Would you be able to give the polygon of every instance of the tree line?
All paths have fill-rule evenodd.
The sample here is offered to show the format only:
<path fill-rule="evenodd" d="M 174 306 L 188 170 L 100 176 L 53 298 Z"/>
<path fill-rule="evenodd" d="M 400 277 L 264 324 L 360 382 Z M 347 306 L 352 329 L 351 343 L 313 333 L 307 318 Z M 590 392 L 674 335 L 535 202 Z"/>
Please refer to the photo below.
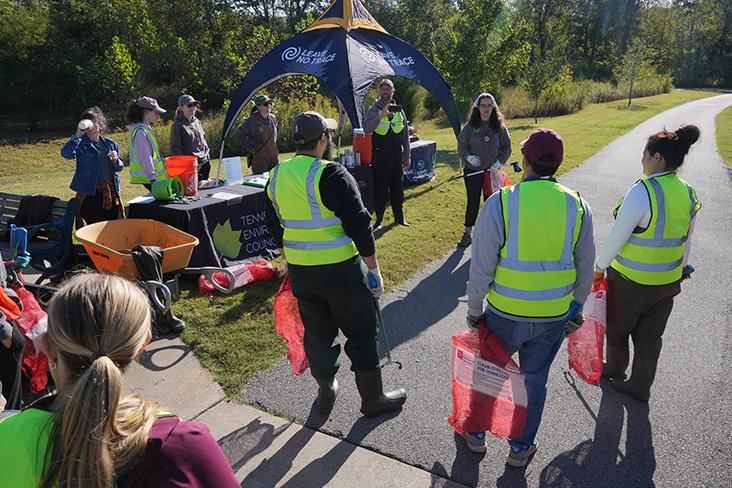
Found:
<path fill-rule="evenodd" d="M 34 129 L 47 117 L 74 117 L 84 106 L 97 105 L 119 113 L 130 99 L 144 92 L 172 108 L 180 92 L 193 93 L 210 111 L 226 107 L 226 101 L 251 66 L 270 49 L 308 25 L 327 7 L 329 1 L 315 0 L 0 0 L 0 85 L 5 89 L 0 104 L 4 117 Z M 568 79 L 633 84 L 633 78 L 669 77 L 677 87 L 732 87 L 732 0 L 364 0 L 365 6 L 390 33 L 411 43 L 431 60 L 447 79 L 461 108 L 477 93 L 488 90 L 499 94 L 508 87 L 523 87 L 535 101 L 554 84 Z M 295 77 L 279 81 L 271 90 L 282 101 L 312 97 L 323 90 L 313 78 Z"/>

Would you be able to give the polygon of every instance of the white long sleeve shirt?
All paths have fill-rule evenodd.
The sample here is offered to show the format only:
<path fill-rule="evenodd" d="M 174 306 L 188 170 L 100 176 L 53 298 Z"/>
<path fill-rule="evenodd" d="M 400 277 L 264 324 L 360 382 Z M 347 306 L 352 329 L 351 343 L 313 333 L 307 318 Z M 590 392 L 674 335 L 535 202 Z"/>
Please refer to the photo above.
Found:
<path fill-rule="evenodd" d="M 597 257 L 595 265 L 598 271 L 606 269 L 620 252 L 631 236 L 634 230 L 638 227 L 644 229 L 649 226 L 652 214 L 650 197 L 643 183 L 639 181 L 628 190 L 621 206 L 618 210 L 617 216 L 608 236 Z M 685 244 L 683 266 L 686 266 L 691 248 L 691 235 L 693 231 L 695 218 L 691 220 L 688 238 Z M 661 172 L 649 176 L 655 178 L 672 172 Z"/>

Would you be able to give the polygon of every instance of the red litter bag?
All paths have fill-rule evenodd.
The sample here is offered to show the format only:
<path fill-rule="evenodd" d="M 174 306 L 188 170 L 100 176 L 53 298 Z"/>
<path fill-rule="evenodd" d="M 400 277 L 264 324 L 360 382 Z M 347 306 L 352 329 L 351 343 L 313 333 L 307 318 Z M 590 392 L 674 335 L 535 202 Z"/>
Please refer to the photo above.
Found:
<path fill-rule="evenodd" d="M 12 286 L 23 306 L 23 310 L 16 321 L 17 326 L 22 334 L 29 339 L 26 343 L 23 353 L 23 372 L 30 381 L 30 388 L 32 393 L 37 393 L 43 390 L 47 384 L 49 368 L 48 360 L 45 353 L 41 351 L 41 343 L 43 335 L 47 333 L 48 323 L 47 314 L 40 306 L 32 293 L 22 286 Z"/>
<path fill-rule="evenodd" d="M 568 358 L 569 366 L 586 382 L 593 385 L 598 385 L 602 374 L 604 345 L 607 323 L 606 315 L 607 297 L 607 281 L 605 277 L 601 283 L 593 288 L 584 306 L 585 320 L 583 325 L 568 336 Z"/>
<path fill-rule="evenodd" d="M 266 260 L 258 260 L 251 263 L 245 263 L 225 268 L 234 275 L 234 284 L 233 289 L 239 288 L 254 282 L 276 278 L 279 274 L 279 270 Z M 198 284 L 200 293 L 211 293 L 217 290 L 205 275 L 200 275 Z M 225 273 L 217 272 L 212 275 L 213 279 L 223 288 L 230 288 L 230 279 Z"/>
<path fill-rule="evenodd" d="M 457 433 L 490 431 L 495 437 L 520 437 L 523 433 L 527 418 L 527 395 L 524 376 L 517 365 L 503 348 L 498 338 L 491 332 L 482 320 L 478 332 L 467 330 L 453 336 L 451 359 L 452 378 L 453 412 L 448 421 Z"/>
<path fill-rule="evenodd" d="M 289 275 L 285 275 L 281 285 L 274 299 L 274 315 L 276 330 L 277 334 L 281 336 L 286 341 L 288 350 L 288 357 L 295 375 L 301 375 L 310 366 L 304 350 L 304 328 L 298 307 L 298 302 L 292 291 Z"/>
<path fill-rule="evenodd" d="M 495 172 L 488 170 L 484 172 L 483 185 L 483 192 L 486 197 L 499 190 L 503 187 L 511 186 L 512 184 L 507 174 L 502 169 Z"/>

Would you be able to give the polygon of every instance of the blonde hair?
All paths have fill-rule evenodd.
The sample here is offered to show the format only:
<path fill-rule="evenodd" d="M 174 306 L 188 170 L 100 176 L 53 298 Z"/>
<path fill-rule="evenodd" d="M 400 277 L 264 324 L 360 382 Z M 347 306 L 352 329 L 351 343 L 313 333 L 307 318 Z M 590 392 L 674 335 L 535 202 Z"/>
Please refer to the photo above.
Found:
<path fill-rule="evenodd" d="M 96 274 L 81 274 L 71 278 L 60 288 L 50 302 L 48 335 L 67 368 L 70 379 L 77 378 L 68 402 L 55 418 L 51 442 L 53 447 L 46 455 L 46 474 L 41 487 L 109 488 L 115 486 L 115 478 L 129 470 L 144 454 L 151 428 L 157 417 L 158 405 L 135 396 L 121 400 L 122 373 L 143 348 L 151 330 L 151 312 L 147 296 L 133 283 L 118 277 Z"/>

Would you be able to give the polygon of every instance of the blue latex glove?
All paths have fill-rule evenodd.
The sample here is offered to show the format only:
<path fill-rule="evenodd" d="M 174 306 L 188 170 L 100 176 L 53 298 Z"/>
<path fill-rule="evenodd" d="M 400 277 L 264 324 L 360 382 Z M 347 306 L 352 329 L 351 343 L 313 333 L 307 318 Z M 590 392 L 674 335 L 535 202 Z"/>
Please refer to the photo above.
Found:
<path fill-rule="evenodd" d="M 382 295 L 383 291 L 383 280 L 378 266 L 367 271 L 367 276 L 369 287 L 374 297 L 378 299 Z"/>
<path fill-rule="evenodd" d="M 575 331 L 580 328 L 584 321 L 584 318 L 582 312 L 583 308 L 583 304 L 580 304 L 573 299 L 570 304 L 569 311 L 568 321 L 565 327 L 567 333 L 571 333 Z"/>
<path fill-rule="evenodd" d="M 682 281 L 690 278 L 692 273 L 695 271 L 694 267 L 691 265 L 687 265 L 683 268 L 682 273 Z"/>

